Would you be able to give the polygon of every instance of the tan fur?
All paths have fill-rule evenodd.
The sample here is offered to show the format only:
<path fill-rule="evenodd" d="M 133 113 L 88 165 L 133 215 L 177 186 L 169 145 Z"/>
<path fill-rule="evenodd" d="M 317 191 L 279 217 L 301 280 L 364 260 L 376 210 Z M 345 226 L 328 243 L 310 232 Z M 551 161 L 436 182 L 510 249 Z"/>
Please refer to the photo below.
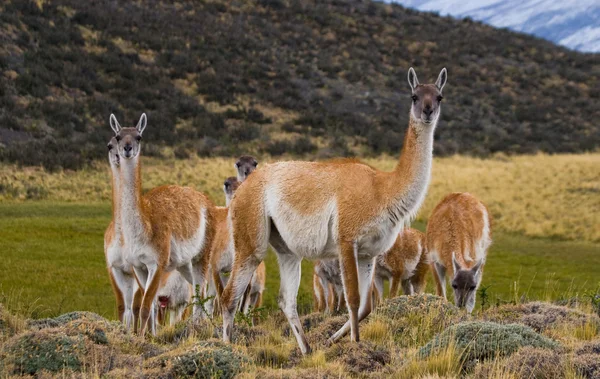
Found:
<path fill-rule="evenodd" d="M 373 258 L 390 248 L 398 230 L 414 216 L 424 198 L 429 181 L 434 130 L 439 118 L 439 105 L 446 74 L 443 69 L 436 85 L 419 85 L 411 68 L 413 94 L 422 96 L 422 100 L 415 100 L 398 165 L 393 172 L 382 172 L 358 161 L 302 162 L 281 162 L 264 166 L 253 173 L 238 190 L 230 208 L 236 254 L 231 278 L 224 291 L 222 299 L 224 340 L 228 342 L 231 334 L 235 305 L 243 293 L 254 269 L 264 259 L 269 242 L 275 249 L 279 257 L 280 272 L 287 272 L 280 288 L 280 307 L 286 315 L 303 354 L 310 352 L 296 308 L 297 287 L 301 259 L 340 259 L 346 300 L 351 318 L 330 340 L 335 342 L 350 330 L 352 341 L 359 341 L 358 322 L 370 313 L 370 290 L 373 268 Z M 427 117 L 415 114 L 414 107 L 428 111 Z"/>
<path fill-rule="evenodd" d="M 142 187 L 140 149 L 141 134 L 146 127 L 146 115 L 141 116 L 137 128 L 121 128 L 111 114 L 111 126 L 115 132 L 119 145 L 119 155 L 121 159 L 121 213 L 123 236 L 126 249 L 131 252 L 129 258 L 139 279 L 141 275 L 148 277 L 145 283 L 140 313 L 142 335 L 148 325 L 156 295 L 164 274 L 177 268 L 190 283 L 197 282 L 198 288 L 204 288 L 211 250 L 215 232 L 214 223 L 214 205 L 205 195 L 191 188 L 168 185 L 155 188 L 142 196 Z M 180 258 L 184 261 L 175 261 L 171 249 L 174 243 L 186 244 L 197 235 L 202 235 L 200 252 L 186 250 Z M 204 233 L 198 234 L 203 227 Z"/>
<path fill-rule="evenodd" d="M 400 232 L 392 248 L 377 258 L 377 265 L 374 280 L 382 284 L 385 279 L 390 279 L 390 288 L 389 297 L 392 298 L 398 296 L 398 291 L 401 284 L 405 295 L 411 295 L 415 292 L 412 287 L 412 280 L 417 272 L 420 276 L 417 283 L 423 280 L 424 275 L 416 270 L 420 262 L 426 262 L 427 256 L 425 252 L 425 234 L 415 229 L 409 228 Z M 375 296 L 378 302 L 384 295 L 376 290 Z M 428 267 L 426 263 L 424 267 Z"/>
<path fill-rule="evenodd" d="M 432 267 L 438 295 L 445 295 L 445 282 L 439 277 L 434 266 L 436 262 L 445 268 L 451 279 L 455 274 L 452 260 L 453 252 L 457 262 L 462 269 L 471 269 L 478 261 L 477 253 L 478 248 L 476 244 L 484 238 L 484 228 L 487 220 L 489 241 L 487 247 L 491 241 L 491 217 L 485 205 L 469 193 L 450 193 L 434 209 L 428 221 L 426 236 L 427 248 L 431 255 Z M 482 270 L 485 263 L 485 250 L 483 256 L 478 259 L 483 259 Z"/>

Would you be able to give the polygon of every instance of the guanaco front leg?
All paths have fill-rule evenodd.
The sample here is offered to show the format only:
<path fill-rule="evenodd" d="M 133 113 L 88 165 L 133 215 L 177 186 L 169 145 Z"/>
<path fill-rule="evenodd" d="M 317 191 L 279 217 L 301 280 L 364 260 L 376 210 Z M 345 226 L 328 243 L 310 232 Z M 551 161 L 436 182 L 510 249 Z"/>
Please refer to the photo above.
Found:
<path fill-rule="evenodd" d="M 145 289 L 140 312 L 140 335 L 144 336 L 148 327 L 154 335 L 156 326 L 154 302 L 156 295 L 160 285 L 161 278 L 163 271 L 162 267 L 159 265 L 153 264 L 155 265 L 147 265 L 148 271 Z"/>
<path fill-rule="evenodd" d="M 445 279 L 446 269 L 445 267 L 435 262 L 431 264 L 433 274 L 436 284 L 437 296 L 443 296 L 446 300 L 446 283 Z"/>
<path fill-rule="evenodd" d="M 223 292 L 221 299 L 221 306 L 223 318 L 223 338 L 224 342 L 231 342 L 231 338 L 235 313 L 238 307 L 241 298 L 249 284 L 253 274 L 260 262 L 255 257 L 251 256 L 243 260 L 240 254 L 236 254 L 234 261 L 234 266 L 229 280 Z"/>
<path fill-rule="evenodd" d="M 397 296 L 398 296 L 399 287 L 401 283 L 401 279 L 400 275 L 394 274 L 390 280 L 390 289 L 389 298 L 393 298 Z"/>
<path fill-rule="evenodd" d="M 359 341 L 358 323 L 370 314 L 372 307 L 371 297 L 372 285 L 375 263 L 375 258 L 364 258 L 358 260 L 357 264 L 358 290 L 359 307 L 356 318 L 355 317 L 356 322 L 353 322 L 352 313 L 350 320 L 330 338 L 330 342 L 336 342 L 346 334 L 350 328 L 352 341 L 357 342 Z M 347 301 L 349 309 L 353 309 L 350 306 L 351 302 Z"/>

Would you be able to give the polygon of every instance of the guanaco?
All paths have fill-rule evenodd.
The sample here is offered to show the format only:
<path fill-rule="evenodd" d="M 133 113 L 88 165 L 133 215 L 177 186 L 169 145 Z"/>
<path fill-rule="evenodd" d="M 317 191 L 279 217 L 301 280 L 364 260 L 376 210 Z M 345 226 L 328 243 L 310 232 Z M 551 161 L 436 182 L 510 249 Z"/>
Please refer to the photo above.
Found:
<path fill-rule="evenodd" d="M 134 275 L 132 266 L 125 260 L 123 248 L 123 240 L 121 231 L 120 204 L 120 160 L 117 150 L 117 140 L 113 137 L 109 142 L 107 146 L 112 179 L 112 219 L 106 230 L 104 238 L 104 249 L 110 281 L 116 298 L 118 315 L 119 320 L 125 324 L 127 330 L 131 330 L 132 325 L 137 332 L 136 316 L 138 316 L 139 308 L 139 299 L 142 294 L 137 294 L 138 306 L 134 313 L 134 301 L 136 298 L 136 294 L 139 290 L 137 282 Z"/>
<path fill-rule="evenodd" d="M 114 115 L 110 116 L 110 123 L 118 143 L 118 152 L 120 159 L 121 228 L 123 237 L 126 261 L 132 265 L 136 276 L 144 291 L 140 313 L 140 332 L 143 336 L 148 326 L 148 321 L 154 313 L 154 305 L 157 291 L 164 273 L 173 270 L 178 270 L 194 288 L 204 288 L 212 243 L 214 236 L 214 206 L 204 194 L 189 187 L 165 186 L 154 188 L 142 196 L 141 161 L 140 157 L 142 135 L 147 125 L 147 116 L 143 113 L 136 127 L 121 128 Z M 194 304 L 193 314 L 202 317 L 200 306 Z M 153 334 L 155 323 L 153 319 L 150 325 Z"/>
<path fill-rule="evenodd" d="M 419 263 L 427 261 L 427 255 L 425 252 L 425 235 L 416 229 L 408 228 L 400 232 L 396 239 L 392 248 L 383 254 L 377 257 L 376 264 L 376 268 L 373 281 L 376 302 L 383 298 L 384 280 L 390 280 L 390 288 L 389 297 L 392 298 L 398 295 L 400 285 L 405 295 L 412 295 L 416 293 L 413 287 L 413 281 L 418 284 L 418 289 L 422 290 L 424 286 L 419 283 L 426 279 L 424 274 L 416 271 Z M 415 274 L 420 274 L 420 277 L 415 278 Z"/>
<path fill-rule="evenodd" d="M 172 271 L 170 272 L 165 272 L 161 280 L 161 285 L 157 292 L 158 306 L 157 318 L 160 325 L 165 325 L 167 313 L 169 314 L 169 324 L 173 325 L 183 319 L 188 309 L 192 299 L 193 291 L 192 287 L 178 271 Z"/>
<path fill-rule="evenodd" d="M 235 163 L 235 167 L 237 172 L 237 179 L 239 183 L 243 182 L 258 166 L 258 162 L 253 156 L 245 155 L 241 155 Z"/>
<path fill-rule="evenodd" d="M 430 179 L 434 131 L 440 115 L 443 88 L 447 79 L 446 68 L 441 71 L 435 84 L 420 85 L 415 72 L 411 67 L 408 74 L 412 100 L 409 125 L 405 135 L 402 153 L 394 172 L 382 172 L 356 160 L 340 160 L 332 162 L 280 162 L 263 166 L 252 173 L 238 190 L 230 206 L 235 252 L 235 259 L 231 276 L 221 299 L 223 315 L 223 340 L 230 343 L 236 307 L 258 265 L 264 260 L 269 243 L 273 246 L 278 258 L 281 279 L 279 305 L 286 316 L 303 354 L 310 352 L 297 311 L 296 299 L 300 282 L 301 261 L 304 257 L 312 260 L 337 258 L 341 260 L 345 297 L 350 316 L 348 322 L 330 338 L 329 342 L 336 342 L 350 330 L 352 341 L 359 341 L 358 323 L 371 312 L 370 292 L 375 257 L 391 248 L 400 230 L 417 212 L 425 196 Z"/>
<path fill-rule="evenodd" d="M 213 295 L 219 299 L 222 295 L 223 289 L 227 282 L 228 276 L 232 269 L 234 258 L 234 253 L 228 216 L 229 211 L 228 207 L 236 191 L 242 183 L 235 177 L 230 177 L 225 180 L 223 188 L 226 200 L 226 207 L 216 207 L 216 221 L 217 229 L 214 246 L 211 252 L 212 288 L 209 284 L 209 296 Z M 257 268 L 247 289 L 248 296 L 244 300 L 239 303 L 239 308 L 244 310 L 244 314 L 248 312 L 250 306 L 257 307 L 258 300 L 262 301 L 262 292 L 264 291 L 266 276 L 266 269 L 264 265 Z M 257 165 L 257 161 L 251 156 L 242 156 L 236 163 L 236 167 L 238 171 L 238 177 L 247 178 L 252 172 Z M 209 314 L 213 309 L 212 302 L 208 302 L 208 308 Z"/>
<path fill-rule="evenodd" d="M 344 292 L 342 280 L 340 264 L 338 259 L 329 259 L 325 260 L 319 260 L 314 263 L 313 286 L 314 295 L 318 303 L 317 310 L 331 313 L 340 311 L 344 298 L 343 292 Z"/>
<path fill-rule="evenodd" d="M 446 298 L 446 273 L 449 269 L 456 305 L 471 313 L 475 305 L 476 291 L 481 282 L 488 249 L 491 244 L 491 218 L 485 205 L 469 193 L 450 193 L 434 209 L 428 221 L 426 236 L 426 240 L 437 290 L 437 294 Z"/>

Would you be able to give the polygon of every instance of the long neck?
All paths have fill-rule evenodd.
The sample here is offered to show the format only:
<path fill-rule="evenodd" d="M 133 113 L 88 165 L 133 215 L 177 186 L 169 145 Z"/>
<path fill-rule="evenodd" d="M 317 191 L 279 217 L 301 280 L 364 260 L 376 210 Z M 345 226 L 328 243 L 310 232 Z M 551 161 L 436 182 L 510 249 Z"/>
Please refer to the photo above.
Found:
<path fill-rule="evenodd" d="M 414 119 L 411 114 L 408 128 L 405 135 L 403 147 L 399 160 L 394 170 L 391 174 L 391 180 L 387 180 L 384 186 L 388 201 L 388 205 L 394 217 L 406 220 L 415 216 L 425 197 L 430 180 L 432 159 L 434 131 L 437 121 L 432 124 L 425 125 Z"/>
<path fill-rule="evenodd" d="M 122 224 L 121 226 L 125 239 L 141 237 L 147 233 L 145 218 L 146 218 L 144 205 L 142 201 L 141 163 L 139 156 L 129 159 L 123 159 L 121 163 L 121 200 L 120 207 Z"/>
<path fill-rule="evenodd" d="M 120 232 L 121 219 L 120 218 L 120 198 L 119 194 L 120 190 L 120 176 L 119 167 L 111 163 L 112 185 L 112 210 L 113 222 L 115 229 L 115 231 Z"/>

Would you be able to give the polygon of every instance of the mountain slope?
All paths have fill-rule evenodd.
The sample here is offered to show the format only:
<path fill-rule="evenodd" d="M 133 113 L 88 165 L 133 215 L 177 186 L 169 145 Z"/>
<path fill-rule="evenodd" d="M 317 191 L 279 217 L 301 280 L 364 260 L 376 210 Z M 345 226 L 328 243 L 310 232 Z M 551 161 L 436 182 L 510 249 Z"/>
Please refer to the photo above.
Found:
<path fill-rule="evenodd" d="M 457 17 L 470 17 L 497 27 L 504 27 L 538 36 L 578 51 L 587 52 L 600 52 L 600 3 L 596 0 L 568 0 L 564 1 L 548 0 L 448 0 L 393 0 L 397 3 L 423 11 L 434 11 L 444 15 L 451 15 Z"/>
<path fill-rule="evenodd" d="M 110 133 L 107 116 L 114 111 L 123 125 L 134 125 L 142 111 L 148 112 L 145 154 L 164 155 L 159 146 L 174 146 L 175 156 L 186 157 L 190 152 L 205 155 L 232 155 L 261 152 L 330 155 L 397 153 L 407 124 L 410 96 L 405 72 L 413 65 L 422 82 L 434 81 L 441 67 L 448 67 L 449 78 L 435 146 L 436 154 L 468 153 L 482 155 L 500 151 L 512 153 L 549 152 L 573 152 L 597 149 L 600 144 L 599 109 L 600 61 L 597 55 L 575 53 L 542 40 L 477 23 L 408 10 L 400 6 L 366 1 L 285 1 L 281 0 L 239 1 L 145 1 L 135 2 L 59 0 L 41 3 L 15 0 L 0 7 L 0 159 L 56 167 L 77 168 L 96 158 L 103 158 Z"/>

